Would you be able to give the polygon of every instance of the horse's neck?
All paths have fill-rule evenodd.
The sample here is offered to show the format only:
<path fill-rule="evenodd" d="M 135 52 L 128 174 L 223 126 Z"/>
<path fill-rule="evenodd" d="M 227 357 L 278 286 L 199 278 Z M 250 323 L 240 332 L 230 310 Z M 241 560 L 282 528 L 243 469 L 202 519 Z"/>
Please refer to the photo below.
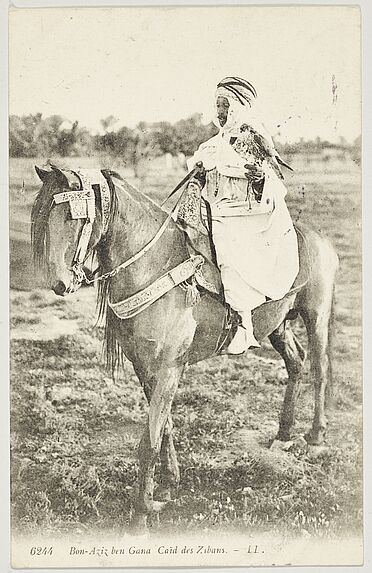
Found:
<path fill-rule="evenodd" d="M 124 181 L 117 188 L 119 218 L 116 233 L 116 255 L 122 258 L 124 247 L 125 253 L 128 257 L 132 256 L 140 250 L 152 237 L 156 232 L 166 217 L 166 213 L 160 209 L 157 205 L 144 195 Z"/>
<path fill-rule="evenodd" d="M 110 239 L 105 247 L 104 251 L 100 258 L 105 271 L 111 270 L 135 255 L 152 240 L 166 219 L 168 215 L 151 200 L 122 180 L 117 186 L 118 208 L 118 214 L 115 220 Z M 172 219 L 168 225 L 166 230 L 155 245 L 142 257 L 112 279 L 112 287 L 119 293 L 124 289 L 127 295 L 137 291 L 162 274 L 167 267 L 172 266 L 173 259 L 179 262 L 181 252 L 184 248 L 180 233 Z"/>

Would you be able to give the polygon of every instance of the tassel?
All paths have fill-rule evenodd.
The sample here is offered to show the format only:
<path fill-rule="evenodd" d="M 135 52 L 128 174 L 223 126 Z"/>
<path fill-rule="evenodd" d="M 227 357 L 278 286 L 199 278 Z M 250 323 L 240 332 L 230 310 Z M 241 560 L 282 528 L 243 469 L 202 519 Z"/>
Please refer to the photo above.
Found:
<path fill-rule="evenodd" d="M 200 299 L 200 295 L 195 278 L 195 276 L 191 276 L 191 281 L 190 283 L 186 283 L 185 287 L 186 289 L 186 306 L 189 307 L 195 306 L 199 301 Z"/>

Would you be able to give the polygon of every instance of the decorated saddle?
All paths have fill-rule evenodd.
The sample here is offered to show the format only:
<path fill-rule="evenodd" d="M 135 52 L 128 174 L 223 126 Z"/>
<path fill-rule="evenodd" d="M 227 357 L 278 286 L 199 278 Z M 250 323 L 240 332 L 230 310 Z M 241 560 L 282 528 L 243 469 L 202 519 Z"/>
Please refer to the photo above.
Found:
<path fill-rule="evenodd" d="M 191 180 L 183 194 L 179 206 L 177 218 L 177 223 L 184 231 L 190 256 L 201 255 L 205 260 L 201 271 L 195 274 L 195 278 L 201 293 L 207 291 L 224 302 L 224 292 L 213 243 L 212 232 L 212 218 L 209 205 L 201 195 L 201 191 L 199 183 Z M 305 238 L 296 225 L 295 230 L 297 234 L 299 258 L 299 271 L 292 286 L 282 299 L 278 300 L 267 299 L 265 303 L 252 310 L 252 319 L 257 340 L 261 340 L 280 325 L 269 322 L 282 313 L 268 312 L 268 306 L 279 309 L 288 307 L 288 300 L 295 297 L 298 291 L 304 287 L 309 277 L 309 256 Z M 238 314 L 228 307 L 226 321 L 229 328 L 239 323 Z"/>

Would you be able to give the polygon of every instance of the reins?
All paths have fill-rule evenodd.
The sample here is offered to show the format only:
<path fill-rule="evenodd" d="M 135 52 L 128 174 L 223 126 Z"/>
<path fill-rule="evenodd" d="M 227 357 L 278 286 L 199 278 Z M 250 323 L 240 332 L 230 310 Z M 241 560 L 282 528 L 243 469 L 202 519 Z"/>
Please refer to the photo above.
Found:
<path fill-rule="evenodd" d="M 128 267 L 147 253 L 157 242 L 161 237 L 165 231 L 175 211 L 178 206 L 179 200 L 173 208 L 157 232 L 151 240 L 138 252 L 129 259 L 125 261 L 110 271 L 107 272 L 92 279 L 87 278 L 83 269 L 81 271 L 84 277 L 84 281 L 89 285 L 112 277 L 116 275 L 120 271 Z"/>
<path fill-rule="evenodd" d="M 199 169 L 202 164 L 201 162 L 198 162 L 194 168 L 184 177 L 170 193 L 166 198 L 161 204 L 162 208 L 166 202 L 186 183 L 188 182 Z"/>

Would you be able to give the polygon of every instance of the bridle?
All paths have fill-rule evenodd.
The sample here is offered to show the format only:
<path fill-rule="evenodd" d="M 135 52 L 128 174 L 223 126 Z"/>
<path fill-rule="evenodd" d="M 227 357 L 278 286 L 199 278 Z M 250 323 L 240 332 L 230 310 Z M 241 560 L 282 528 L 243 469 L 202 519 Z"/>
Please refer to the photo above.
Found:
<path fill-rule="evenodd" d="M 175 205 L 151 240 L 138 252 L 129 259 L 125 261 L 110 271 L 90 279 L 86 275 L 83 267 L 88 255 L 88 248 L 93 229 L 93 224 L 96 217 L 96 198 L 93 185 L 98 185 L 100 194 L 102 213 L 102 230 L 101 239 L 105 236 L 108 230 L 109 226 L 111 207 L 111 192 L 107 181 L 100 171 L 84 170 L 78 170 L 73 172 L 80 178 L 82 188 L 79 190 L 67 190 L 54 195 L 54 200 L 55 204 L 60 204 L 65 202 L 69 202 L 71 215 L 72 219 L 84 219 L 84 223 L 81 230 L 70 270 L 73 272 L 75 281 L 79 284 L 85 283 L 89 285 L 113 277 L 120 271 L 128 267 L 148 252 L 156 243 L 164 233 L 178 206 L 179 200 Z M 93 272 L 94 276 L 98 269 Z"/>
<path fill-rule="evenodd" d="M 100 192 L 102 219 L 102 237 L 106 236 L 110 216 L 111 198 L 111 191 L 105 178 L 100 171 L 84 170 L 73 171 L 81 181 L 81 189 L 77 190 L 66 190 L 53 196 L 54 204 L 59 204 L 68 202 L 72 219 L 83 219 L 84 221 L 80 234 L 70 270 L 72 271 L 76 282 L 80 284 L 84 282 L 88 284 L 96 281 L 87 278 L 83 269 L 84 262 L 86 261 L 88 254 L 88 248 L 93 229 L 93 224 L 96 218 L 96 200 L 93 185 L 98 185 Z M 101 280 L 105 277 L 101 276 Z"/>
<path fill-rule="evenodd" d="M 94 171 L 95 177 L 91 176 L 90 170 L 80 170 L 74 173 L 81 181 L 81 189 L 76 189 L 76 181 L 72 183 L 69 189 L 54 195 L 54 204 L 69 203 L 72 218 L 84 220 L 73 259 L 71 268 L 74 278 L 74 284 L 80 286 L 83 282 L 90 284 L 107 279 L 114 276 L 120 271 L 128 267 L 144 255 L 156 244 L 167 228 L 172 218 L 176 218 L 176 214 L 183 196 L 182 194 L 153 237 L 143 248 L 130 258 L 111 270 L 92 279 L 87 278 L 84 271 L 83 265 L 88 255 L 88 249 L 93 229 L 93 224 L 96 218 L 96 193 L 92 186 L 98 184 L 102 208 L 102 234 L 100 240 L 105 237 L 111 220 L 110 213 L 112 205 L 110 187 L 102 172 Z M 108 299 L 107 303 L 112 312 L 121 320 L 132 318 L 146 309 L 176 286 L 180 286 L 186 293 L 186 306 L 192 306 L 197 303 L 200 297 L 197 287 L 197 277 L 199 277 L 199 283 L 205 286 L 205 281 L 202 276 L 201 269 L 205 258 L 200 254 L 194 254 L 174 267 L 170 268 L 161 276 L 157 278 L 149 285 L 130 296 L 115 302 Z M 183 183 L 190 179 L 196 169 L 194 169 L 184 178 Z M 212 284 L 213 293 L 216 289 Z"/>

